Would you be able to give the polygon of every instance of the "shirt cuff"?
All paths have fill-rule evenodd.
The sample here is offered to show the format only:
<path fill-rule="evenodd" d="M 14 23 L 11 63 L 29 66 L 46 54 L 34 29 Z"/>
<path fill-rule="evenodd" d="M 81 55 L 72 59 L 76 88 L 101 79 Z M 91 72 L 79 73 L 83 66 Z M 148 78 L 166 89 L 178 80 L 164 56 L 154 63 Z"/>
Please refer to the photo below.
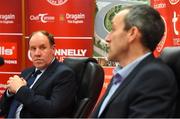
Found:
<path fill-rule="evenodd" d="M 6 93 L 7 97 L 11 97 L 15 94 L 10 93 L 7 89 Z"/>

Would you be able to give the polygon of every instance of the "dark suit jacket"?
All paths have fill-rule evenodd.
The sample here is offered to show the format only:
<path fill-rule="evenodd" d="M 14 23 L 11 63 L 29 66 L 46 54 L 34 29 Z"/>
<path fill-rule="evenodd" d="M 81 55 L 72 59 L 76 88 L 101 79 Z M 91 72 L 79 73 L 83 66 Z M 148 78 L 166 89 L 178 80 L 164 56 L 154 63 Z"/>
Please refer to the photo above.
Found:
<path fill-rule="evenodd" d="M 109 101 L 106 107 L 102 113 L 100 117 L 103 118 L 117 118 L 124 117 L 122 118 L 129 117 L 142 117 L 140 118 L 147 117 L 171 117 L 174 111 L 175 107 L 175 102 L 177 91 L 177 87 L 174 75 L 170 68 L 165 65 L 161 60 L 157 59 L 156 59 L 151 55 L 149 55 L 135 67 L 135 68 L 122 83 L 118 88 Z M 97 117 L 102 101 L 105 97 L 106 96 L 112 82 L 111 82 L 105 94 L 105 95 L 97 106 L 95 110 L 91 115 L 91 117 Z"/>
<path fill-rule="evenodd" d="M 0 110 L 2 115 L 3 114 L 7 115 L 8 113 L 9 107 L 13 99 L 15 98 L 24 105 L 22 111 L 21 109 L 20 117 L 29 117 L 27 118 L 34 117 L 68 117 L 72 116 L 72 112 L 75 102 L 76 93 L 77 89 L 77 85 L 75 81 L 74 74 L 74 72 L 68 67 L 61 63 L 56 60 L 47 68 L 47 69 L 41 76 L 35 84 L 32 89 L 30 89 L 26 86 L 21 87 L 18 91 L 13 97 L 9 98 L 8 98 L 5 93 L 1 100 L 0 106 L 1 110 Z M 36 67 L 32 67 L 22 72 L 21 76 L 25 78 L 26 80 L 31 75 L 35 68 Z"/>

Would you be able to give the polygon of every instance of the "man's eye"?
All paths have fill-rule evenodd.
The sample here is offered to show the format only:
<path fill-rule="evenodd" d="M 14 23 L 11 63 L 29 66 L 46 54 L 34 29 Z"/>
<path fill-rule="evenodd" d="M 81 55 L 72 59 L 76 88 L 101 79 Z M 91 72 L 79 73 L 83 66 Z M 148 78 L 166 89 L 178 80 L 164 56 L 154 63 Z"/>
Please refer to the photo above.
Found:
<path fill-rule="evenodd" d="M 31 51 L 33 51 L 37 48 L 30 48 Z"/>
<path fill-rule="evenodd" d="M 43 46 L 39 48 L 42 49 L 42 50 L 47 48 Z"/>

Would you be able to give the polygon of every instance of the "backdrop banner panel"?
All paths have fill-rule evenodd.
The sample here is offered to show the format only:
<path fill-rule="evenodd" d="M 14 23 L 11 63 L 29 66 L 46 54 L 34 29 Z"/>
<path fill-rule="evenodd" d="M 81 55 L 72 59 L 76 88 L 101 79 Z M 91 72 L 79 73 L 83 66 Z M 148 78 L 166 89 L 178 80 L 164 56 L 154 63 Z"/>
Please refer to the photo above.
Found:
<path fill-rule="evenodd" d="M 151 6 L 158 10 L 160 13 L 164 21 L 166 29 L 164 35 L 164 36 L 156 49 L 154 53 L 157 56 L 159 56 L 160 53 L 164 47 L 172 46 L 180 46 L 180 10 L 179 8 L 180 4 L 180 0 L 151 0 Z"/>
<path fill-rule="evenodd" d="M 0 83 L 0 97 L 3 92 L 4 92 L 6 85 L 6 83 L 10 76 L 12 76 L 20 73 L 22 66 L 22 56 L 21 58 L 22 52 L 22 48 L 21 50 L 22 42 L 22 13 L 21 8 L 22 4 L 21 0 L 6 0 L 2 2 L 1 1 L 0 8 L 0 57 L 3 57 L 4 59 L 4 65 L 1 65 L 0 68 L 0 78 L 1 76 Z"/>
<path fill-rule="evenodd" d="M 94 26 L 94 22 L 95 2 L 92 0 L 80 0 L 76 1 L 72 0 L 45 0 L 41 1 L 37 0 L 29 0 L 25 2 L 26 14 L 26 30 L 25 34 L 26 38 L 33 32 L 39 30 L 46 30 L 54 35 L 57 44 L 56 45 L 57 50 L 56 51 L 56 55 L 59 60 L 62 61 L 64 57 L 84 57 L 84 56 L 88 57 L 92 57 L 93 36 Z M 26 57 L 26 62 L 27 66 L 31 65 L 30 58 L 31 57 Z M 26 50 L 28 53 L 28 40 L 26 40 Z M 63 51 L 68 53 L 62 53 Z M 60 55 L 63 54 L 62 56 Z"/>

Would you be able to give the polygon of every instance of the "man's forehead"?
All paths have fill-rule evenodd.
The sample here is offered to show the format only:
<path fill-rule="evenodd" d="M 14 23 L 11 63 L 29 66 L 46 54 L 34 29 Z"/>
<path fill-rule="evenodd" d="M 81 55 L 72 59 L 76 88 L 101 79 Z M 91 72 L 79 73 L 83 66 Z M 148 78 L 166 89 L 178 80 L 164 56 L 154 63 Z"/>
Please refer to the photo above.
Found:
<path fill-rule="evenodd" d="M 44 34 L 40 32 L 37 32 L 33 34 L 32 37 L 38 37 L 36 36 L 44 37 L 45 35 Z"/>
<path fill-rule="evenodd" d="M 46 36 L 43 34 L 39 32 L 40 33 L 38 33 L 32 34 L 34 35 L 30 38 L 30 42 L 32 40 L 40 40 L 45 41 L 43 40 L 48 40 L 47 36 Z"/>
<path fill-rule="evenodd" d="M 128 9 L 124 9 L 124 10 L 119 11 L 114 17 L 113 19 L 122 18 L 123 17 L 124 19 L 125 15 L 130 11 Z"/>
<path fill-rule="evenodd" d="M 120 22 L 124 19 L 125 15 L 130 11 L 128 9 L 124 9 L 124 10 L 119 11 L 114 17 L 112 21 L 112 24 L 117 24 L 115 23 Z"/>

